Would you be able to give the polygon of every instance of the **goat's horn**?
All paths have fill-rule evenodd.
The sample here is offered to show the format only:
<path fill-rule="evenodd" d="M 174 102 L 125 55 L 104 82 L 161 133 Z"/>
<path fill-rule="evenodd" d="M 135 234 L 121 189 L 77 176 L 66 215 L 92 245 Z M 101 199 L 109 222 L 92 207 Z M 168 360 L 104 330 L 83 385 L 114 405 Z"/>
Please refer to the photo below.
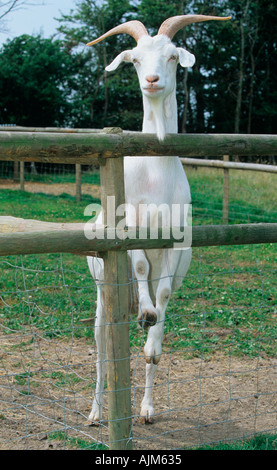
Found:
<path fill-rule="evenodd" d="M 87 46 L 91 46 L 103 40 L 108 37 L 113 35 L 125 33 L 130 35 L 131 36 L 138 42 L 138 41 L 142 36 L 149 35 L 144 25 L 140 21 L 134 20 L 119 25 L 105 33 L 105 34 L 93 41 L 88 43 Z"/>
<path fill-rule="evenodd" d="M 169 18 L 163 22 L 158 32 L 159 36 L 161 34 L 168 36 L 172 40 L 174 36 L 179 30 L 188 25 L 194 23 L 207 21 L 212 20 L 227 20 L 231 19 L 231 16 L 227 17 L 208 16 L 204 15 L 179 15 L 181 16 L 176 16 Z"/>

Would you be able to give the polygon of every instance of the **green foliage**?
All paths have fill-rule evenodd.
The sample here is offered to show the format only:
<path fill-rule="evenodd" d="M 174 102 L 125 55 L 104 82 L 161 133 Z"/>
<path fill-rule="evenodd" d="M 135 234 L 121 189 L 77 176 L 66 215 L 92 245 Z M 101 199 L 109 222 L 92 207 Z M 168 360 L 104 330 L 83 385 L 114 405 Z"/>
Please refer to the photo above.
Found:
<path fill-rule="evenodd" d="M 168 18 L 180 14 L 184 14 L 181 10 L 180 5 L 185 2 L 176 1 L 166 2 L 162 0 L 141 0 L 138 10 L 139 14 L 139 18 L 146 26 L 148 31 L 154 35 L 158 32 L 160 25 Z"/>
<path fill-rule="evenodd" d="M 0 122 L 28 126 L 59 126 L 66 122 L 70 108 L 66 86 L 73 71 L 71 56 L 62 48 L 61 42 L 48 39 L 43 39 L 39 36 L 35 37 L 23 35 L 5 43 L 0 54 Z"/>
<path fill-rule="evenodd" d="M 277 99 L 276 87 L 277 71 L 275 26 L 277 19 L 276 9 L 273 0 L 215 0 L 211 2 L 199 0 L 165 2 L 160 0 L 100 0 L 79 0 L 71 14 L 61 16 L 58 30 L 62 37 L 62 41 L 32 37 L 24 35 L 6 43 L 0 53 L 0 122 L 36 126 L 63 125 L 100 128 L 107 126 L 119 126 L 125 129 L 140 130 L 142 118 L 142 101 L 135 70 L 130 64 L 123 64 L 119 70 L 108 74 L 104 69 L 120 51 L 136 46 L 134 40 L 127 35 L 115 35 L 88 49 L 85 44 L 118 24 L 135 19 L 142 21 L 152 35 L 156 34 L 161 24 L 167 17 L 189 13 L 223 16 L 232 15 L 232 20 L 227 22 L 208 22 L 191 25 L 181 30 L 174 38 L 176 45 L 186 48 L 196 55 L 196 65 L 187 71 L 178 67 L 177 94 L 180 132 L 234 132 L 277 133 L 276 109 Z"/>

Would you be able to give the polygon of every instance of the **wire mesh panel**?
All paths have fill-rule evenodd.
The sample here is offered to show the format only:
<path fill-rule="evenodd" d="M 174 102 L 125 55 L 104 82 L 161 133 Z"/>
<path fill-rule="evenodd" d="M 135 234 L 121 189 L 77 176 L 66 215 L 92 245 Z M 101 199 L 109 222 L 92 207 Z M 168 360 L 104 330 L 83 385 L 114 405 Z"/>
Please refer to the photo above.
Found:
<path fill-rule="evenodd" d="M 194 249 L 191 267 L 181 287 L 171 298 L 167 311 L 162 355 L 153 387 L 153 396 L 155 412 L 153 424 L 147 426 L 141 423 L 139 416 L 145 378 L 145 360 L 143 350 L 147 333 L 138 326 L 136 316 L 130 318 L 131 387 L 132 405 L 132 440 L 134 449 L 181 449 L 219 442 L 245 438 L 256 433 L 276 432 L 277 395 L 276 382 L 276 312 L 274 286 L 276 275 L 276 245 L 264 245 Z M 92 448 L 104 449 L 109 446 L 107 400 L 109 391 L 105 385 L 103 419 L 98 426 L 87 426 L 96 384 L 97 353 L 94 338 L 94 325 L 96 293 L 95 285 L 89 274 L 85 258 L 71 255 L 43 255 L 0 258 L 0 279 L 1 336 L 0 340 L 1 388 L 0 414 L 1 420 L 0 445 L 1 449 Z"/>
<path fill-rule="evenodd" d="M 277 214 L 277 204 L 276 195 L 272 189 L 275 185 L 276 174 L 237 170 L 229 170 L 229 223 L 242 223 L 275 222 Z M 222 223 L 223 197 L 223 170 L 214 168 L 201 168 L 186 166 L 185 170 L 191 187 L 193 214 L 195 219 L 202 223 Z M 65 198 L 76 196 L 76 172 L 75 165 L 51 164 L 41 163 L 36 174 L 32 173 L 30 164 L 25 163 L 25 183 L 24 188 L 27 193 L 31 193 L 58 196 Z M 99 168 L 91 166 L 82 165 L 81 188 L 83 202 L 91 198 L 100 200 L 100 179 Z M 20 189 L 19 178 L 19 163 L 11 162 L 0 162 L 0 189 L 11 190 Z M 18 168 L 15 174 L 16 164 Z"/>
<path fill-rule="evenodd" d="M 148 333 L 147 329 L 139 327 L 136 315 L 131 316 L 131 304 L 128 312 L 131 376 L 128 382 L 132 398 L 130 439 L 134 449 L 186 449 L 219 442 L 246 438 L 257 433 L 274 433 L 276 429 L 277 394 L 276 385 L 276 315 L 274 283 L 276 276 L 276 244 L 266 244 L 194 249 L 192 264 L 180 288 L 172 294 L 165 319 L 162 353 L 153 385 L 154 422 L 146 427 L 140 418 L 141 401 L 145 390 L 145 367 L 144 346 Z M 104 449 L 111 446 L 109 430 L 112 426 L 107 404 L 113 391 L 104 380 L 103 415 L 97 425 L 91 426 L 89 419 L 93 398 L 99 384 L 97 373 L 100 363 L 109 368 L 108 359 L 96 349 L 95 338 L 102 330 L 104 341 L 114 325 L 107 318 L 94 328 L 97 290 L 84 257 L 71 255 L 43 255 L 37 256 L 12 256 L 0 259 L 0 387 L 1 391 L 0 406 L 0 447 L 4 449 L 42 449 L 53 448 Z M 273 191 L 273 175 L 241 176 L 240 172 L 230 172 L 230 198 L 229 217 L 231 223 L 260 222 L 273 222 L 277 216 Z M 30 218 L 65 221 L 83 221 L 84 208 L 67 198 L 64 205 L 62 198 L 56 199 L 53 182 L 50 196 L 21 193 L 15 196 L 15 191 L 1 191 L 1 214 Z M 222 171 L 187 170 L 192 194 L 193 224 L 220 224 L 222 220 Z M 119 179 L 113 179 L 113 189 L 108 178 L 101 178 L 104 189 L 116 194 Z M 137 292 L 137 283 L 130 270 L 127 283 L 133 292 Z M 96 182 L 97 190 L 87 202 L 94 202 L 99 196 L 99 177 Z M 110 295 L 108 308 L 116 310 Z M 123 282 L 116 285 L 118 292 L 123 286 Z M 60 183 L 64 184 L 66 179 L 63 173 Z M 88 172 L 88 184 L 93 183 Z M 119 370 L 119 360 L 114 369 Z"/>

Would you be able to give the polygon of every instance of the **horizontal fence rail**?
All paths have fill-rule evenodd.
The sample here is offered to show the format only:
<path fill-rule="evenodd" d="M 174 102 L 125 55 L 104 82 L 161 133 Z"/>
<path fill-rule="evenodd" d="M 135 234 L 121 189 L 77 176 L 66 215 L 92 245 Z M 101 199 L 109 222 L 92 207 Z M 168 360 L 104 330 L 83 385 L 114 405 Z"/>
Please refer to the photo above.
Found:
<path fill-rule="evenodd" d="M 120 129 L 111 128 L 98 133 L 92 132 L 26 132 L 0 131 L 0 160 L 7 161 L 33 161 L 51 163 L 91 164 L 98 158 L 106 159 L 114 157 L 131 156 L 193 156 L 197 157 L 229 155 L 277 155 L 277 135 L 199 134 L 168 134 L 163 142 L 160 142 L 155 135 L 132 132 L 124 132 Z"/>
<path fill-rule="evenodd" d="M 158 228 L 158 237 L 153 239 L 145 232 L 145 238 L 140 238 L 141 232 L 136 228 L 128 227 L 128 231 L 116 229 L 111 227 L 99 228 L 93 227 L 95 238 L 90 241 L 85 235 L 85 224 L 54 224 L 37 221 L 25 221 L 21 219 L 6 217 L 0 217 L 0 256 L 24 254 L 59 253 L 93 254 L 108 251 L 124 251 L 132 249 L 172 248 L 180 243 L 180 239 L 175 237 L 172 228 Z M 197 247 L 206 246 L 233 245 L 268 243 L 277 243 L 277 223 L 262 224 L 213 225 L 186 227 L 180 228 L 184 240 L 191 240 L 187 246 Z"/>
<path fill-rule="evenodd" d="M 180 160 L 184 166 L 192 166 L 214 168 L 232 170 L 237 170 L 254 171 L 272 173 L 277 173 L 277 165 L 250 163 L 239 162 L 216 160 L 205 160 L 190 158 L 181 158 Z"/>
<path fill-rule="evenodd" d="M 73 129 L 71 128 L 46 127 L 36 127 L 14 126 L 1 126 L 0 124 L 0 131 L 19 132 L 37 132 L 58 133 L 97 133 L 101 132 L 101 129 L 85 128 L 84 129 L 80 128 Z"/>

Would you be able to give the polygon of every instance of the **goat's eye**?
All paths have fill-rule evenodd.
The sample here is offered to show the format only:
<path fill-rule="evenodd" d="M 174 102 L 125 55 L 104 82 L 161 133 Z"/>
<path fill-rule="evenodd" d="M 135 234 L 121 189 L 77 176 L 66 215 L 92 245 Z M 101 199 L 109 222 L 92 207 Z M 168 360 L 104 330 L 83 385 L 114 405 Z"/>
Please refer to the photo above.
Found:
<path fill-rule="evenodd" d="M 139 64 L 139 63 L 138 59 L 134 58 L 136 59 L 133 59 L 133 64 L 136 64 L 134 65 L 138 64 Z"/>
<path fill-rule="evenodd" d="M 177 60 L 177 56 L 175 55 L 171 55 L 169 59 L 169 61 L 176 61 Z"/>

